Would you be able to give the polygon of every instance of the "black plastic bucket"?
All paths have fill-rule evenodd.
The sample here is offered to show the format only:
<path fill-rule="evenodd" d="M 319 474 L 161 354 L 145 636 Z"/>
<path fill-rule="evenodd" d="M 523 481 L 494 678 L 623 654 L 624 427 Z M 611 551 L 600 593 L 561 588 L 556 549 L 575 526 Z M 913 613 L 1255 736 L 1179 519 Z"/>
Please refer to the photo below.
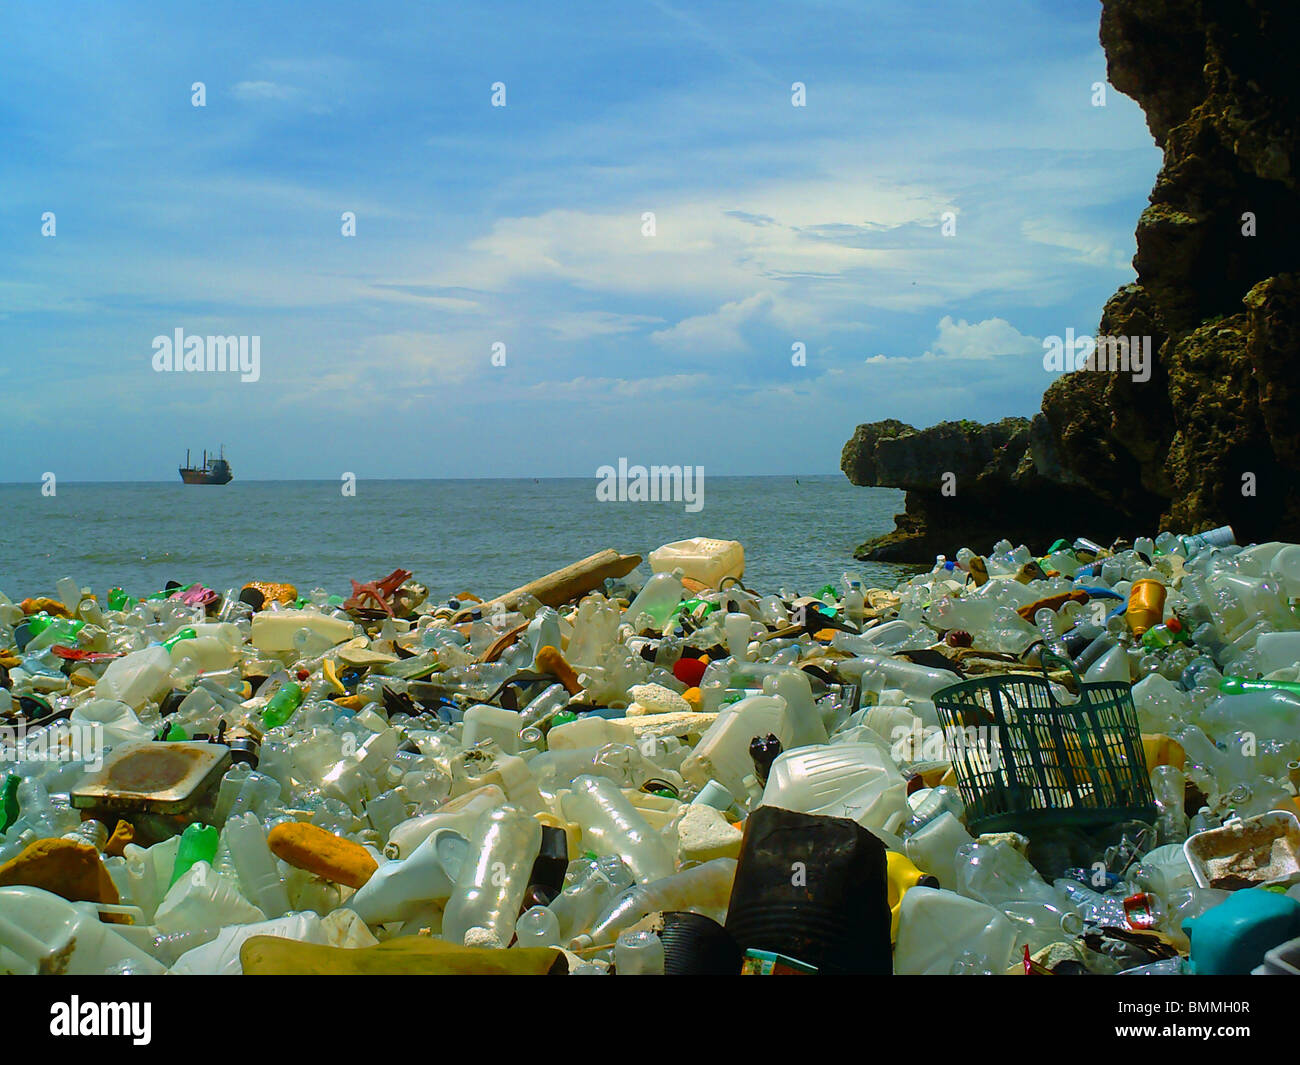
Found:
<path fill-rule="evenodd" d="M 756 949 L 778 953 L 816 967 L 821 974 L 889 975 L 893 971 L 885 844 L 853 820 L 803 814 L 763 805 L 748 816 L 725 927 L 741 951 Z"/>

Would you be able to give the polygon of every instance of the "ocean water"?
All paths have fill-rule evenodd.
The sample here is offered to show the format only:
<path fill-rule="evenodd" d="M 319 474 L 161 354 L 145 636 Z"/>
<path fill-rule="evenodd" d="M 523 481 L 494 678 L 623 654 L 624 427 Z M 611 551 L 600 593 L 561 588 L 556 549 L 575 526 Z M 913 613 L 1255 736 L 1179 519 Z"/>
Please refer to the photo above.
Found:
<path fill-rule="evenodd" d="M 343 496 L 336 481 L 236 481 L 224 486 L 186 486 L 180 483 L 58 483 L 56 496 L 42 496 L 39 484 L 0 484 L 0 590 L 13 598 L 53 594 L 54 581 L 68 575 L 99 593 L 117 585 L 138 596 L 160 589 L 169 581 L 200 581 L 221 591 L 253 579 L 293 582 L 303 593 L 317 586 L 338 594 L 350 594 L 349 579 L 372 580 L 404 566 L 440 599 L 467 590 L 487 599 L 606 547 L 644 556 L 660 544 L 697 535 L 738 540 L 746 547 L 746 584 L 760 591 L 811 591 L 853 569 L 870 585 L 891 587 L 916 567 L 855 562 L 851 550 L 866 538 L 889 531 L 904 502 L 900 490 L 855 487 L 839 474 L 802 477 L 714 477 L 705 481 L 702 510 L 688 514 L 681 502 L 597 502 L 594 479 L 359 481 L 354 496 Z"/>

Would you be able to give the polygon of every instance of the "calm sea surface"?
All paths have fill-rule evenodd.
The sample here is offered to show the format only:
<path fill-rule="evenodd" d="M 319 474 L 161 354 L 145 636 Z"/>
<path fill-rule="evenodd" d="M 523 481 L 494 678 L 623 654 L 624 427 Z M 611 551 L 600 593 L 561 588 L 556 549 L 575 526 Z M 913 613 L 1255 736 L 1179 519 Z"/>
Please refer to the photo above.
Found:
<path fill-rule="evenodd" d="M 887 532 L 904 502 L 900 490 L 855 487 L 837 475 L 798 477 L 715 477 L 705 481 L 702 511 L 687 514 L 681 502 L 597 502 L 594 479 L 361 481 L 349 498 L 331 481 L 235 481 L 225 486 L 186 486 L 180 483 L 58 483 L 56 497 L 41 496 L 39 484 L 0 485 L 0 589 L 14 599 L 52 593 L 55 580 L 68 575 L 99 592 L 118 585 L 135 594 L 148 594 L 170 581 L 199 581 L 221 590 L 255 579 L 291 581 L 303 591 L 316 587 L 346 595 L 350 579 L 373 580 L 400 566 L 410 570 L 440 598 L 467 590 L 487 598 L 606 547 L 644 555 L 662 543 L 698 535 L 738 540 L 746 547 L 746 584 L 762 591 L 812 591 L 853 568 L 872 586 L 891 586 L 912 570 L 898 565 L 855 563 L 851 550 L 869 536 Z"/>

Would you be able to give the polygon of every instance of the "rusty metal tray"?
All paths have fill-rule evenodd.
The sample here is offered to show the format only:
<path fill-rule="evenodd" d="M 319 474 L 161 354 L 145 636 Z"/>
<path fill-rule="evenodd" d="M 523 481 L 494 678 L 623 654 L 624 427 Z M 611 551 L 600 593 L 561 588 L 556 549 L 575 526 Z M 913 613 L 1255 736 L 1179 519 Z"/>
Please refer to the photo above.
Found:
<path fill-rule="evenodd" d="M 226 745 L 201 742 L 143 742 L 121 746 L 107 756 L 102 767 L 84 779 L 70 794 L 72 805 L 77 809 L 104 808 L 122 812 L 139 812 L 164 814 L 182 812 L 192 807 L 231 763 L 230 749 Z"/>

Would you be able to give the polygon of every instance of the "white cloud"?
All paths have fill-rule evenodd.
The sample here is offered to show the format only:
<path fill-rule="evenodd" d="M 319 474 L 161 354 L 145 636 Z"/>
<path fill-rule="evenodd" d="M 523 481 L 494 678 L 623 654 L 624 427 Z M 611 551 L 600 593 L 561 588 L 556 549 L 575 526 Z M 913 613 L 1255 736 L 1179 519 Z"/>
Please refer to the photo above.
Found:
<path fill-rule="evenodd" d="M 775 302 L 771 294 L 759 293 L 745 299 L 724 304 L 715 311 L 707 314 L 685 318 L 670 328 L 652 333 L 652 339 L 659 344 L 689 353 L 728 352 L 745 350 L 747 346 L 742 330 L 769 315 Z"/>
<path fill-rule="evenodd" d="M 651 316 L 623 314 L 598 310 L 560 313 L 552 316 L 543 324 L 562 341 L 583 341 L 594 337 L 626 334 L 639 330 L 642 326 L 662 323 L 663 319 Z"/>
<path fill-rule="evenodd" d="M 265 100 L 284 101 L 292 99 L 299 94 L 299 89 L 268 80 L 240 81 L 232 87 L 231 93 L 236 99 L 246 102 Z"/>
<path fill-rule="evenodd" d="M 1095 230 L 1075 228 L 1061 220 L 1041 218 L 1026 219 L 1021 226 L 1022 235 L 1028 240 L 1070 251 L 1076 260 L 1091 265 L 1122 270 L 1131 268 L 1131 253 L 1116 248 L 1111 239 Z"/>

